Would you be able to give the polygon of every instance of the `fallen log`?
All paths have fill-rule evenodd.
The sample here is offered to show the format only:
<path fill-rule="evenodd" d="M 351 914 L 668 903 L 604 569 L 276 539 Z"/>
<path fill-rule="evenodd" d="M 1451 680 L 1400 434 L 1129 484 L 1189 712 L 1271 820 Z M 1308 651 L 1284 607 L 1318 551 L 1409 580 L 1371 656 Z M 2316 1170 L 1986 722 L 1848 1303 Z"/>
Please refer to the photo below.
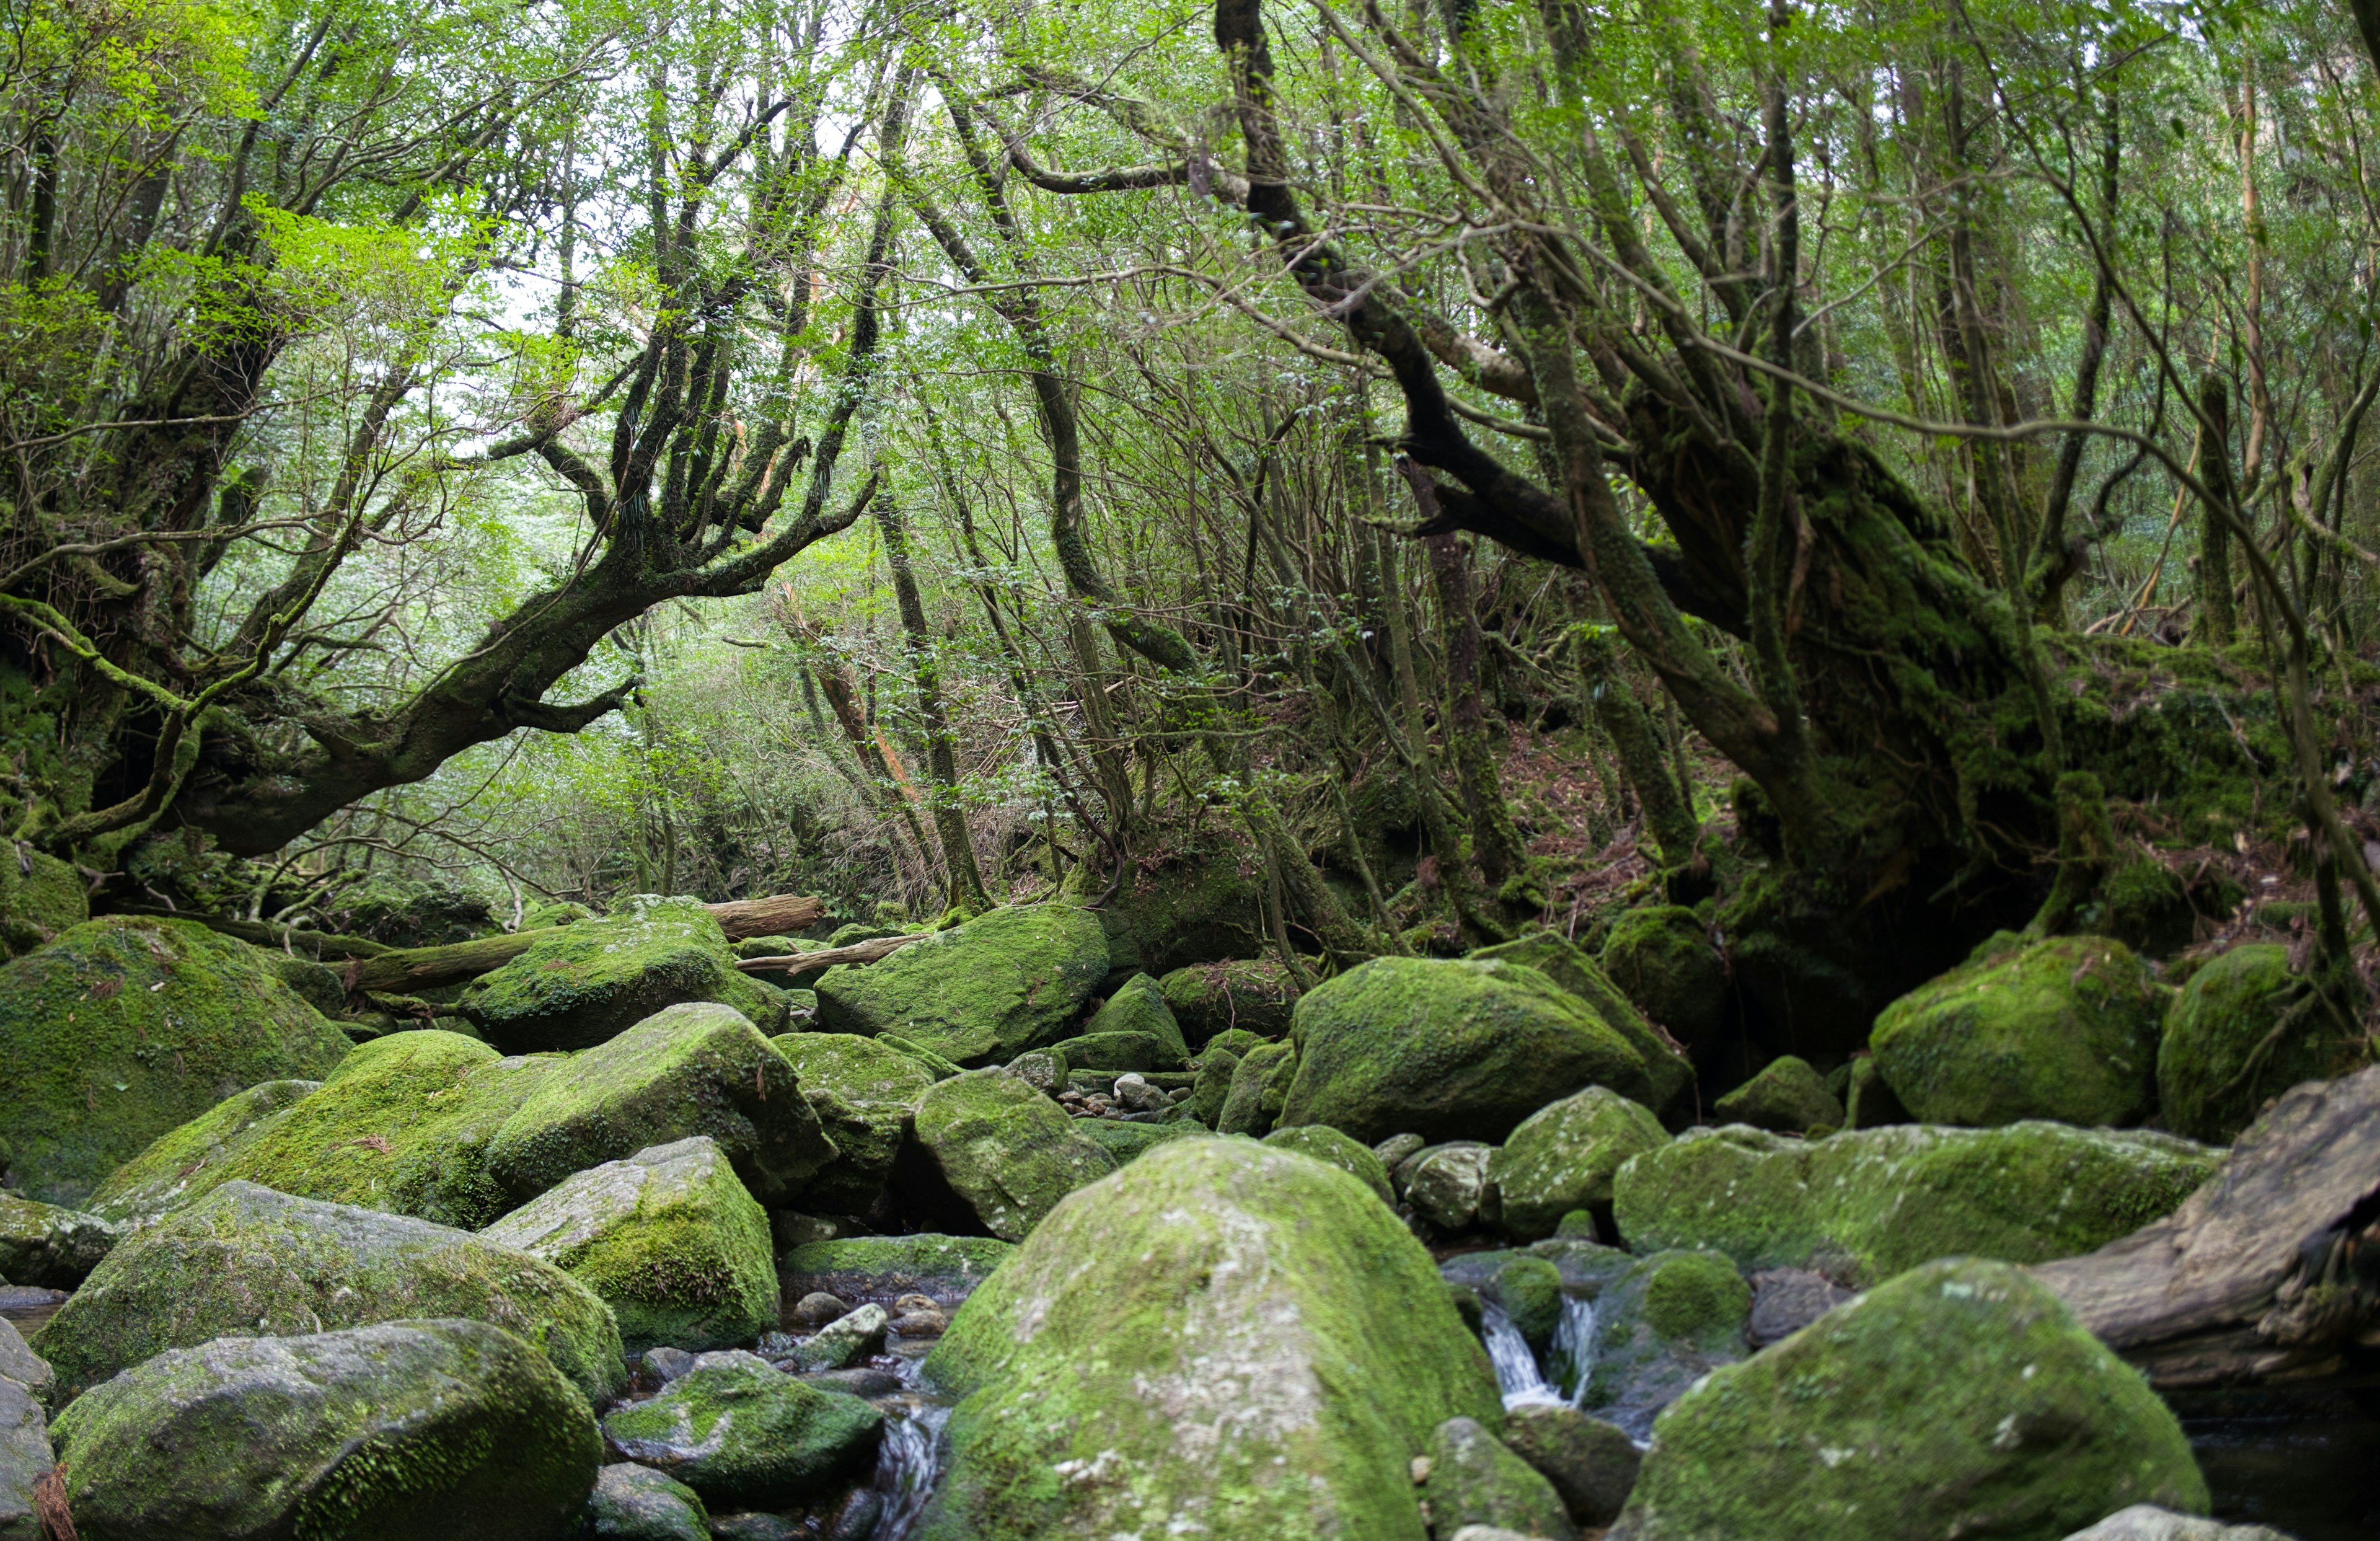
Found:
<path fill-rule="evenodd" d="M 2168 1217 L 2086 1256 L 2036 1266 L 2033 1271 L 2063 1298 L 2081 1322 L 2165 1389 L 2204 1387 L 2321 1374 L 2338 1367 L 2350 1342 L 2380 1343 L 2380 1066 L 2336 1081 L 2301 1085 L 2284 1095 L 2240 1138 L 2226 1167 Z"/>
<path fill-rule="evenodd" d="M 894 951 L 931 933 L 915 933 L 871 939 L 842 947 L 806 953 L 741 960 L 738 968 L 750 973 L 804 974 L 841 965 L 867 965 L 880 960 Z"/>
<path fill-rule="evenodd" d="M 732 941 L 756 937 L 789 935 L 819 923 L 827 915 L 823 901 L 814 896 L 785 894 L 711 904 L 708 906 Z"/>
<path fill-rule="evenodd" d="M 522 953 L 539 939 L 565 928 L 545 928 L 533 930 L 491 936 L 443 946 L 392 950 L 350 962 L 342 972 L 348 991 L 407 993 L 472 978 L 492 971 Z M 776 934 L 815 924 L 825 913 L 823 902 L 812 896 L 779 895 L 706 905 L 731 940 Z"/>
<path fill-rule="evenodd" d="M 161 906 L 120 905 L 113 913 L 192 921 L 225 935 L 276 951 L 285 951 L 316 961 L 372 957 L 392 951 L 387 945 L 366 939 L 186 911 L 177 911 Z"/>

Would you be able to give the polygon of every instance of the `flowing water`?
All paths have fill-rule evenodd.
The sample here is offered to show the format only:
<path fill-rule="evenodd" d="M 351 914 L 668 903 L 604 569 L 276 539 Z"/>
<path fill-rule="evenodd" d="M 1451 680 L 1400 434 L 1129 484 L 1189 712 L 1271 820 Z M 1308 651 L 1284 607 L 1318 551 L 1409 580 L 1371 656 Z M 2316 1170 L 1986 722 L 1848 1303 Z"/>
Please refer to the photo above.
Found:
<path fill-rule="evenodd" d="M 889 1410 L 873 1484 L 883 1500 L 868 1541 L 905 1541 L 924 1513 L 941 1470 L 942 1431 L 952 1409 L 920 1395 L 905 1399 L 905 1406 Z"/>
<path fill-rule="evenodd" d="M 1483 1318 L 1485 1342 L 1507 1408 L 1530 1403 L 1578 1406 L 1591 1372 L 1596 1320 L 1593 1302 L 1565 1297 L 1560 1320 L 1548 1348 L 1546 1366 L 1541 1365 L 1516 1326 L 1498 1304 L 1486 1304 Z"/>

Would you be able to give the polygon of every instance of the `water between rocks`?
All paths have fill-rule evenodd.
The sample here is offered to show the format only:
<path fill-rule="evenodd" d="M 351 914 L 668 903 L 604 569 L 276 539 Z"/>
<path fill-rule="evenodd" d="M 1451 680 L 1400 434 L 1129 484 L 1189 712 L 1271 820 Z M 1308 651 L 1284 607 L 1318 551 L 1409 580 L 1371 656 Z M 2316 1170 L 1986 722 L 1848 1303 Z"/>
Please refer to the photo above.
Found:
<path fill-rule="evenodd" d="M 1543 1365 L 1502 1307 L 1489 1303 L 1483 1307 L 1483 1336 L 1506 1408 L 1529 1403 L 1579 1406 L 1592 1372 L 1597 1317 L 1593 1302 L 1567 1296 Z"/>
<path fill-rule="evenodd" d="M 880 1404 L 887 1414 L 872 1486 L 882 1499 L 873 1528 L 868 1532 L 867 1541 L 905 1541 L 921 1519 L 940 1476 L 943 1455 L 941 1434 L 952 1412 L 949 1404 L 934 1396 L 926 1387 L 921 1371 L 923 1355 L 899 1354 L 897 1369 L 905 1387 L 900 1397 Z"/>

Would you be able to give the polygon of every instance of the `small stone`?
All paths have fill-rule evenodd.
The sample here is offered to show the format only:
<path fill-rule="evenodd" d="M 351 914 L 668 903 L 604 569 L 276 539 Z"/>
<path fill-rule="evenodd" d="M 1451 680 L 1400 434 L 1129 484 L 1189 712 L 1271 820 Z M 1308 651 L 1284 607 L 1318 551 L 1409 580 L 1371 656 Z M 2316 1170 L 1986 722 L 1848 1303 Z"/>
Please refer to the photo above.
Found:
<path fill-rule="evenodd" d="M 891 1331 L 904 1338 L 939 1337 L 948 1329 L 949 1318 L 939 1311 L 905 1312 L 891 1320 L 889 1327 Z"/>
<path fill-rule="evenodd" d="M 882 1497 L 873 1487 L 861 1487 L 854 1490 L 825 1528 L 822 1541 L 868 1541 L 873 1535 L 883 1508 Z"/>
<path fill-rule="evenodd" d="M 825 1292 L 814 1292 L 802 1297 L 794 1307 L 789 1318 L 795 1326 L 815 1329 L 839 1319 L 852 1309 L 844 1300 Z"/>
<path fill-rule="evenodd" d="M 593 1491 L 589 1495 L 581 1535 L 589 1541 L 702 1541 L 709 1534 L 709 1518 L 698 1494 L 661 1472 L 631 1462 L 614 1462 L 599 1470 Z"/>
<path fill-rule="evenodd" d="M 1052 1050 L 1039 1050 L 1020 1055 L 1007 1064 L 1003 1073 L 1023 1081 L 1047 1095 L 1056 1095 L 1064 1090 L 1069 1066 L 1064 1056 Z"/>
<path fill-rule="evenodd" d="M 1127 1073 L 1118 1078 L 1114 1094 L 1126 1109 L 1135 1112 L 1159 1112 L 1171 1108 L 1172 1094 L 1152 1086 L 1138 1073 Z"/>
<path fill-rule="evenodd" d="M 892 1303 L 892 1310 L 898 1314 L 908 1314 L 917 1312 L 941 1310 L 941 1304 L 931 1296 L 913 1292 L 901 1294 Z"/>
<path fill-rule="evenodd" d="M 1403 1161 L 1421 1150 L 1427 1143 L 1421 1135 L 1414 1134 L 1399 1134 L 1378 1142 L 1372 1149 L 1390 1173 L 1396 1172 Z"/>
<path fill-rule="evenodd" d="M 823 1328 L 796 1352 L 795 1358 L 808 1370 L 845 1369 L 883 1350 L 890 1317 L 882 1305 L 869 1302 Z"/>
<path fill-rule="evenodd" d="M 1746 1338 L 1755 1348 L 1764 1348 L 1811 1324 L 1839 1304 L 1852 1298 L 1853 1292 L 1817 1272 L 1806 1269 L 1780 1268 L 1757 1272 L 1750 1279 L 1755 1293 Z"/>
<path fill-rule="evenodd" d="M 2227 1525 L 2220 1521 L 2182 1514 L 2150 1504 L 2138 1504 L 2126 1508 L 2068 1537 L 2065 1541 L 2291 1541 L 2285 1534 L 2261 1525 Z"/>
<path fill-rule="evenodd" d="M 713 1541 L 798 1541 L 807 1535 L 803 1527 L 781 1515 L 764 1512 L 747 1512 L 713 1518 L 710 1523 L 709 1533 Z"/>
<path fill-rule="evenodd" d="M 895 1372 L 869 1365 L 803 1374 L 797 1377 L 803 1382 L 821 1389 L 868 1400 L 896 1394 L 904 1389 L 901 1378 Z"/>
<path fill-rule="evenodd" d="M 1411 1480 L 1417 1486 L 1427 1483 L 1432 1468 L 1432 1462 L 1430 1456 L 1424 1455 L 1412 1458 L 1409 1466 Z"/>
<path fill-rule="evenodd" d="M 660 1346 L 649 1350 L 642 1355 L 642 1367 L 657 1385 L 665 1385 L 678 1378 L 694 1367 L 697 1355 L 686 1350 L 669 1346 Z"/>

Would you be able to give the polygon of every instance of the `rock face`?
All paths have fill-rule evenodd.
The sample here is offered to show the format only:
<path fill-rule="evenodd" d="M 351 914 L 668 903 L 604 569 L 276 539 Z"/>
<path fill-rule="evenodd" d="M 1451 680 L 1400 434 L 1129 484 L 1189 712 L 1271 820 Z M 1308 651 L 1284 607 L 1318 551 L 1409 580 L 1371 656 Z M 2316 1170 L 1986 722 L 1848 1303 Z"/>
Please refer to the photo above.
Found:
<path fill-rule="evenodd" d="M 200 1541 L 273 1536 L 364 1536 L 407 1541 L 557 1541 L 583 1506 L 601 1458 L 601 1442 L 588 1405 L 542 1354 L 512 1334 L 473 1320 L 423 1320 L 287 1338 L 226 1338 L 160 1355 L 87 1392 L 63 1414 L 53 1429 L 68 1476 L 67 1497 L 80 1533 L 91 1540 L 170 1536 Z"/>
<path fill-rule="evenodd" d="M 322 1077 L 349 1051 L 346 1036 L 259 964 L 255 950 L 189 922 L 109 917 L 75 927 L 55 941 L 0 967 L 0 1184 L 43 1202 L 79 1207 L 112 1172 L 158 1138 L 245 1088 L 271 1080 Z"/>
<path fill-rule="evenodd" d="M 54 1373 L 46 1362 L 32 1353 L 12 1321 L 0 1316 L 0 1380 L 10 1380 L 40 1395 L 45 1395 L 54 1381 Z"/>
<path fill-rule="evenodd" d="M 959 1312 L 925 1366 L 930 1380 L 962 1398 L 948 1426 L 952 1462 L 924 1530 L 942 1541 L 1177 1534 L 1197 1525 L 1217 1535 L 1366 1537 L 1366 1541 L 1422 1541 L 1425 1532 L 1408 1467 L 1447 1417 L 1471 1415 L 1491 1430 L 1502 1425 L 1493 1374 L 1419 1244 L 1354 1178 L 1302 1157 L 1241 1140 L 1193 1139 L 1171 1143 L 1067 1199 Z"/>
<path fill-rule="evenodd" d="M 1467 955 L 1473 960 L 1506 962 L 1536 968 L 1560 988 L 1584 1002 L 1604 1024 L 1621 1035 L 1644 1062 L 1646 1073 L 1645 1104 L 1659 1111 L 1672 1108 L 1695 1080 L 1694 1068 L 1678 1043 L 1665 1035 L 1613 981 L 1597 963 L 1557 932 L 1541 930 L 1507 943 L 1477 950 Z"/>
<path fill-rule="evenodd" d="M 732 1351 L 705 1354 L 652 1400 L 623 1407 L 603 1419 L 603 1434 L 613 1447 L 629 1459 L 683 1482 L 711 1506 L 780 1509 L 813 1497 L 866 1465 L 880 1436 L 883 1414 L 860 1399 L 820 1390 L 777 1370 L 752 1353 Z"/>
<path fill-rule="evenodd" d="M 788 1251 L 778 1265 L 784 1298 L 796 1299 L 812 1292 L 826 1292 L 844 1300 L 867 1299 L 892 1301 L 913 1292 L 947 1302 L 965 1298 L 1014 1252 L 1013 1244 L 990 1238 L 918 1234 L 895 1237 L 877 1236 L 812 1243 Z"/>
<path fill-rule="evenodd" d="M 582 1171 L 480 1232 L 483 1240 L 548 1261 L 590 1289 L 611 1307 L 629 1354 L 661 1344 L 698 1351 L 750 1341 L 777 1324 L 778 1291 L 767 1216 L 738 1180 L 714 1141 L 697 1135 Z"/>
<path fill-rule="evenodd" d="M 71 1290 L 101 1261 L 120 1237 L 119 1228 L 95 1216 L 0 1193 L 0 1278 L 13 1283 Z"/>
<path fill-rule="evenodd" d="M 57 1373 L 61 1401 L 160 1353 L 233 1333 L 310 1332 L 412 1318 L 459 1317 L 492 1323 L 540 1345 L 568 1382 L 592 1401 L 611 1394 L 625 1378 L 619 1332 L 609 1308 L 589 1289 L 544 1262 L 460 1232 L 411 1219 L 292 1197 L 245 1183 L 233 1183 L 122 1243 L 42 1331 L 41 1347 Z"/>
<path fill-rule="evenodd" d="M 1566 1507 L 1547 1478 L 1507 1448 L 1475 1419 L 1457 1416 L 1440 1425 L 1432 1437 L 1426 1489 L 1434 1530 L 1445 1535 L 1467 1526 L 1490 1526 L 1553 1541 L 1568 1541 L 1574 1534 Z"/>
<path fill-rule="evenodd" d="M 716 918 L 697 900 L 640 895 L 623 901 L 612 914 L 549 931 L 507 964 L 470 983 L 461 1001 L 480 1014 L 488 1041 L 511 1053 L 591 1049 L 668 1006 L 689 1001 L 716 1001 L 735 1009 L 767 1031 L 782 1031 L 785 1011 L 783 997 L 738 973 L 735 955 Z"/>
<path fill-rule="evenodd" d="M 1189 1043 L 1200 1046 L 1219 1034 L 1236 1028 L 1273 1040 L 1288 1035 L 1293 1009 L 1298 993 L 1285 968 L 1278 960 L 1265 959 L 1192 965 L 1164 975 L 1159 983 L 1164 999 Z"/>
<path fill-rule="evenodd" d="M 1677 906 L 1654 906 L 1627 911 L 1614 924 L 1602 950 L 1601 964 L 1608 976 L 1650 1019 L 1660 1024 L 1692 1048 L 1712 1044 L 1723 1025 L 1727 989 L 1727 973 L 1706 928 L 1689 909 Z"/>
<path fill-rule="evenodd" d="M 1565 1213 L 1611 1204 L 1613 1175 L 1632 1157 L 1667 1143 L 1669 1135 L 1649 1110 L 1601 1086 L 1595 1086 L 1545 1107 L 1523 1121 L 1490 1160 L 1488 1174 L 1500 1194 L 1500 1226 L 1516 1239 L 1532 1240 L 1551 1236 Z"/>
<path fill-rule="evenodd" d="M 2208 1495 L 2180 1425 L 2142 1378 L 2074 1323 L 2055 1296 L 2019 1269 L 1991 1262 L 1951 1260 L 1921 1267 L 1837 1309 L 1797 1336 L 1743 1363 L 1717 1370 L 1661 1417 L 1633 1497 L 1612 1536 L 1640 1541 L 1720 1536 L 1826 1536 L 1837 1541 L 1896 1541 L 1918 1535 L 2060 1536 L 2131 1502 L 2204 1510 Z"/>
<path fill-rule="evenodd" d="M 792 1064 L 737 1010 L 712 1002 L 666 1007 L 594 1049 L 555 1062 L 487 1144 L 488 1174 L 516 1202 L 534 1196 L 576 1172 L 652 1146 L 703 1134 L 716 1140 L 749 1190 L 764 1198 L 795 1188 L 838 1154 L 807 1099 Z"/>
<path fill-rule="evenodd" d="M 34 1485 L 55 1463 L 43 1410 L 31 1388 L 0 1372 L 0 1541 L 48 1541 L 34 1501 Z"/>
<path fill-rule="evenodd" d="M 1273 1132 L 1263 1139 L 1266 1145 L 1293 1151 L 1346 1171 L 1373 1191 L 1383 1203 L 1393 1206 L 1395 1201 L 1386 1167 L 1372 1150 L 1327 1125 L 1300 1125 Z"/>
<path fill-rule="evenodd" d="M 1298 1001 L 1293 1029 L 1300 1064 L 1280 1120 L 1281 1124 L 1327 1123 L 1367 1144 L 1407 1131 L 1436 1140 L 1464 1138 L 1499 1142 L 1529 1113 L 1592 1084 L 1642 1099 L 1649 1090 L 1643 1059 L 1591 1010 L 1535 969 L 1503 963 L 1378 957 L 1331 979 Z"/>
<path fill-rule="evenodd" d="M 710 1541 L 710 1533 L 706 1507 L 695 1490 L 654 1469 L 631 1462 L 616 1462 L 601 1468 L 588 1499 L 581 1535 L 585 1541 Z"/>
<path fill-rule="evenodd" d="M 1748 1082 L 1718 1099 L 1712 1110 L 1720 1123 L 1741 1123 L 1777 1132 L 1798 1133 L 1823 1126 L 1834 1130 L 1842 1127 L 1846 1116 L 1841 1102 L 1829 1091 L 1825 1079 L 1805 1061 L 1789 1054 L 1771 1062 Z"/>
<path fill-rule="evenodd" d="M 1991 1127 L 2027 1119 L 2050 1119 L 2088 1127 L 2134 1123 L 2150 1110 L 2155 1098 L 2158 1037 L 2166 993 L 2137 957 L 2119 942 L 2101 937 L 2067 937 L 2030 943 L 1954 970 L 1890 1003 L 1877 1018 L 1870 1041 L 1876 1066 L 1900 1100 L 1918 1122 Z"/>
<path fill-rule="evenodd" d="M 872 1036 L 892 1032 L 965 1066 L 1003 1062 L 1064 1037 L 1064 1028 L 1109 971 L 1107 942 L 1096 915 L 1075 905 L 1051 904 L 998 909 L 914 943 L 872 965 L 830 967 L 816 981 L 820 1025 L 827 1030 Z"/>
<path fill-rule="evenodd" d="M 2166 1019 L 2157 1061 L 2158 1086 L 2165 1125 L 2189 1137 L 2227 1144 L 2251 1122 L 2263 1103 L 2303 1081 L 2335 1079 L 2368 1062 L 2361 1031 L 2343 1029 L 2289 970 L 2287 947 L 2277 944 L 2253 944 L 2234 948 L 2210 960 L 2192 976 Z"/>
<path fill-rule="evenodd" d="M 770 1040 L 795 1069 L 803 1092 L 839 1154 L 808 1179 L 799 1201 L 810 1212 L 867 1215 L 885 1192 L 917 1102 L 938 1076 L 918 1060 L 876 1040 L 848 1034 L 800 1033 L 782 1035 Z"/>
<path fill-rule="evenodd" d="M 1804 1143 L 1742 1126 L 1693 1131 L 1621 1166 L 1614 1181 L 1615 1219 L 1630 1247 L 1641 1253 L 1703 1245 L 1728 1254 L 1742 1268 L 1814 1268 L 1853 1284 L 1873 1283 L 1936 1256 L 1977 1256 L 2026 1264 L 2085 1253 L 2168 1213 L 2219 1169 L 2222 1152 L 2148 1131 L 2118 1132 L 2030 1121 L 1987 1131 L 1898 1124 Z"/>
<path fill-rule="evenodd" d="M 938 1083 L 921 1097 L 915 1116 L 916 1138 L 948 1185 L 993 1235 L 1009 1242 L 1022 1241 L 1067 1194 L 1116 1170 L 1114 1159 L 1102 1147 L 1075 1132 L 1074 1122 L 1054 1102 L 1014 1077 L 986 1070 Z"/>

